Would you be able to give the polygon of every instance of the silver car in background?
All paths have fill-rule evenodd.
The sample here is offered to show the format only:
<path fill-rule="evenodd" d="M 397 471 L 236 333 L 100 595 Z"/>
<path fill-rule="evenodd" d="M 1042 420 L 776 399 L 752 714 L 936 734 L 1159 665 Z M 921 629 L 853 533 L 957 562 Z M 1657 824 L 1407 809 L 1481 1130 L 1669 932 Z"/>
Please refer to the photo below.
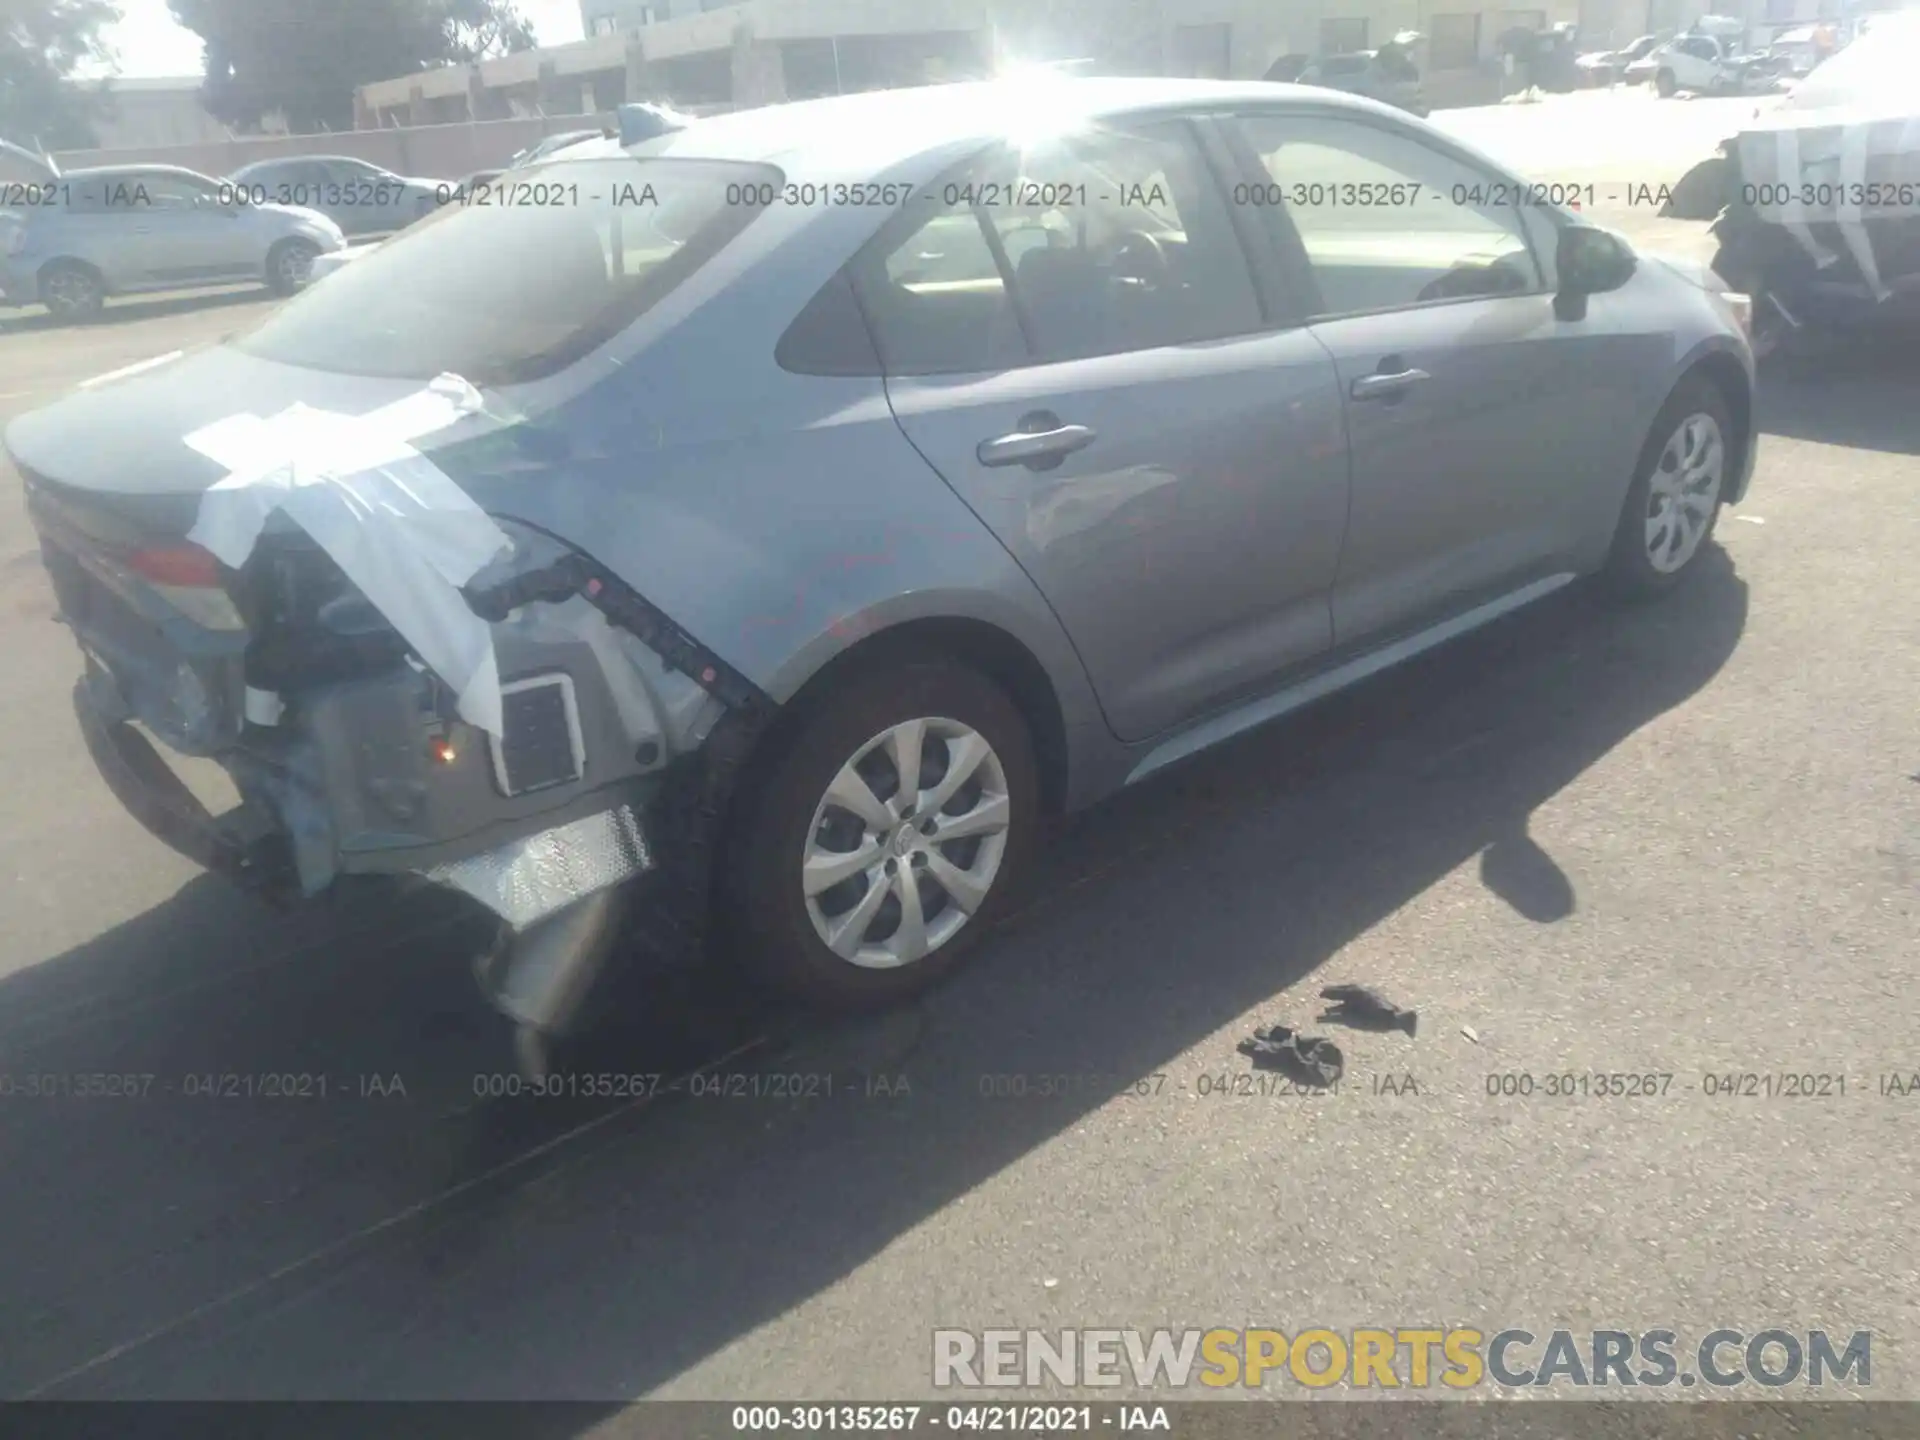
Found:
<path fill-rule="evenodd" d="M 233 172 L 228 181 L 234 195 L 246 204 L 296 206 L 326 215 L 350 237 L 390 234 L 436 211 L 446 184 L 436 180 L 400 176 L 353 156 L 289 156 L 255 162 Z"/>
<path fill-rule="evenodd" d="M 1431 127 L 1378 103 L 1305 87 L 1201 81 L 1054 78 L 849 96 L 724 115 L 624 150 L 610 139 L 524 173 L 551 204 L 449 207 L 225 343 L 83 392 L 15 421 L 6 433 L 65 615 L 88 659 L 75 710 L 107 782 L 157 836 L 241 882 L 300 899 L 353 874 L 412 878 L 477 900 L 498 922 L 482 983 L 537 1054 L 593 1007 L 594 983 L 620 934 L 741 957 L 765 978 L 827 1005 L 884 1004 L 931 985 L 1015 903 L 1046 817 L 1086 806 L 1204 750 L 1594 574 L 1623 595 L 1685 602 L 1722 507 L 1743 498 L 1755 460 L 1754 375 L 1743 302 L 1708 272 L 1647 256 L 1568 212 L 1511 203 L 1527 186 Z M 236 464 L 273 467 L 274 426 L 234 416 L 419 417 L 463 394 L 467 408 L 409 444 L 451 485 L 432 513 L 394 524 L 356 498 L 357 528 L 306 529 L 279 513 L 247 556 L 199 548 L 196 514 L 226 467 L 181 437 L 221 423 Z M 377 581 L 478 531 L 488 554 L 436 612 L 491 641 L 485 659 L 436 668 L 406 602 L 383 611 L 345 569 Z M 143 736 L 225 765 L 245 804 L 214 821 Z M 468 686 L 498 675 L 500 731 L 468 719 Z M 407 459 L 410 495 L 443 483 Z M 379 476 L 335 477 L 354 496 Z"/>
<path fill-rule="evenodd" d="M 287 296 L 307 285 L 315 258 L 345 246 L 341 229 L 322 214 L 290 206 L 243 204 L 225 182 L 179 167 L 132 166 L 72 170 L 37 181 L 0 183 L 0 294 L 13 305 L 43 304 L 56 319 L 83 319 L 98 313 L 111 295 L 177 290 L 256 280 Z"/>

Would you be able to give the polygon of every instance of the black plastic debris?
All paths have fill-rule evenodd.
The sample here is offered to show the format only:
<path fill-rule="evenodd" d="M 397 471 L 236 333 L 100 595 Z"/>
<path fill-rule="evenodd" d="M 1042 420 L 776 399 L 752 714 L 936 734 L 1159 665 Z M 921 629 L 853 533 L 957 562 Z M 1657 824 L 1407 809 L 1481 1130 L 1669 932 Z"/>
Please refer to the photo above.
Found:
<path fill-rule="evenodd" d="M 1324 1023 L 1336 1023 L 1357 1029 L 1376 1031 L 1401 1030 L 1412 1038 L 1417 1032 L 1417 1011 L 1400 1008 L 1375 991 L 1363 986 L 1342 984 L 1326 987 L 1320 993 L 1322 998 L 1333 1003 L 1317 1018 Z"/>
<path fill-rule="evenodd" d="M 1324 1038 L 1299 1035 L 1287 1027 L 1276 1025 L 1257 1030 L 1237 1045 L 1239 1052 L 1251 1058 L 1257 1068 L 1276 1070 L 1301 1085 L 1312 1088 L 1327 1088 L 1338 1082 L 1343 1072 L 1344 1058 L 1339 1049 Z"/>

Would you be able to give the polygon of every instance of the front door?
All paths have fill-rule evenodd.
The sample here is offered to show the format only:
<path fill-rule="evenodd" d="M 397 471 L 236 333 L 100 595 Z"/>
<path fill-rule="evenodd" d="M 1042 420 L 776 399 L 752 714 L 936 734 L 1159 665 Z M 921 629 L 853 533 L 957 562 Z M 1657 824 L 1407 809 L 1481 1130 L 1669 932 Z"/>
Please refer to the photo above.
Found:
<path fill-rule="evenodd" d="M 888 394 L 904 433 L 1007 547 L 1049 600 L 1081 655 L 1115 733 L 1142 740 L 1270 685 L 1278 674 L 1325 653 L 1333 637 L 1328 601 L 1347 513 L 1347 463 L 1341 399 L 1328 353 L 1305 329 L 1269 330 L 1222 186 L 1186 122 L 1161 120 L 994 154 L 940 188 L 926 215 L 907 215 L 855 269 L 889 375 Z"/>
<path fill-rule="evenodd" d="M 1523 213 L 1515 188 L 1396 121 L 1273 112 L 1243 115 L 1238 124 L 1277 243 L 1289 252 L 1313 317 L 1312 332 L 1332 355 L 1345 403 L 1352 462 L 1352 514 L 1332 601 L 1336 642 L 1343 647 L 1423 622 L 1563 570 L 1591 544 L 1597 505 L 1618 504 L 1619 435 L 1634 413 L 1628 366 L 1607 364 L 1628 341 L 1603 326 L 1556 319 L 1544 247 L 1552 226 Z"/>
<path fill-rule="evenodd" d="M 215 187 L 194 176 L 169 172 L 128 172 L 123 181 L 108 186 L 108 212 L 120 221 L 134 273 L 147 285 L 176 284 L 191 285 L 234 275 L 241 269 L 247 248 L 243 226 L 231 208 L 221 206 Z"/>

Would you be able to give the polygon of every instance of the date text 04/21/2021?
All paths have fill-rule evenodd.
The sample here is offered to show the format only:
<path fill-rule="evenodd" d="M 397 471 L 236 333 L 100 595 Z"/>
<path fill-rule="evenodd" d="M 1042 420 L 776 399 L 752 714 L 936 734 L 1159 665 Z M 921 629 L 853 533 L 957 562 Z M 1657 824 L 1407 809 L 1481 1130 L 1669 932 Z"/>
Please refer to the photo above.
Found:
<path fill-rule="evenodd" d="M 168 1097 L 195 1099 L 329 1101 L 340 1099 L 408 1099 L 407 1084 L 398 1073 L 329 1074 L 310 1072 L 190 1072 L 168 1076 L 149 1072 L 31 1072 L 22 1074 L 0 1073 L 0 1101 L 32 1099 L 88 1101 L 107 1100 L 143 1100 Z"/>

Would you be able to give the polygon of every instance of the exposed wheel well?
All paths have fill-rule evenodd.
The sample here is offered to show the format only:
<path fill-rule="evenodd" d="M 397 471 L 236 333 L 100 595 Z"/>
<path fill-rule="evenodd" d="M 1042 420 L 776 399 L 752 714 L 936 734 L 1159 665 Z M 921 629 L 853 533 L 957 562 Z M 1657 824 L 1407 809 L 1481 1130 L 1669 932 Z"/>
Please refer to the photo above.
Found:
<path fill-rule="evenodd" d="M 62 270 L 75 270 L 87 274 L 100 284 L 104 293 L 108 288 L 105 276 L 97 266 L 76 257 L 62 256 L 50 260 L 41 265 L 36 274 L 36 281 L 43 286 L 48 276 Z"/>
<path fill-rule="evenodd" d="M 1737 360 L 1726 354 L 1714 354 L 1704 358 L 1691 367 L 1684 378 L 1698 378 L 1713 386 L 1721 395 L 1738 432 L 1733 439 L 1732 474 L 1740 474 L 1746 463 L 1748 446 L 1752 443 L 1753 397 L 1745 372 Z"/>

